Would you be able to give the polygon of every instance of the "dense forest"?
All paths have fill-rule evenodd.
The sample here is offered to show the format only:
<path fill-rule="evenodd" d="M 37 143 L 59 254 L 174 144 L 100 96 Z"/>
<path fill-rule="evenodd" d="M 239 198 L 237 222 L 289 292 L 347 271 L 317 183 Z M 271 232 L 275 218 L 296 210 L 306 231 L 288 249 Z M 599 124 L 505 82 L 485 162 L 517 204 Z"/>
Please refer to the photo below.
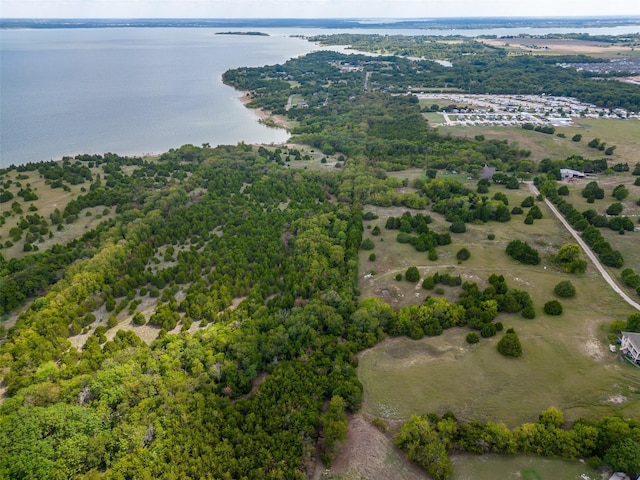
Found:
<path fill-rule="evenodd" d="M 530 293 L 511 287 L 499 272 L 487 274 L 486 287 L 442 272 L 423 279 L 422 289 L 429 292 L 439 283 L 455 288 L 456 300 L 427 296 L 422 304 L 396 309 L 378 298 L 360 298 L 358 263 L 367 205 L 402 207 L 404 214 L 387 222 L 387 230 L 398 230 L 398 240 L 432 256 L 468 223 L 511 221 L 505 195 L 489 198 L 453 180 L 436 178 L 438 169 L 464 168 L 472 177 L 488 164 L 502 171 L 492 181 L 501 186 L 538 173 L 527 152 L 502 141 L 446 137 L 427 127 L 415 98 L 388 93 L 450 75 L 455 84 L 457 70 L 395 57 L 348 56 L 320 51 L 278 66 L 236 69 L 225 73 L 224 81 L 252 94 L 252 106 L 270 109 L 296 121 L 292 140 L 337 157 L 336 168 L 306 169 L 301 151 L 290 146 L 182 146 L 153 159 L 85 154 L 56 163 L 32 164 L 0 170 L 5 221 L 17 221 L 8 243 L 22 242 L 24 256 L 0 259 L 0 315 L 14 324 L 0 330 L 0 367 L 4 399 L 0 406 L 0 478 L 178 478 L 255 479 L 308 478 L 319 459 L 329 467 L 346 432 L 348 415 L 360 409 L 363 388 L 356 375 L 357 353 L 389 336 L 435 336 L 450 328 L 467 328 L 474 342 L 503 332 L 497 314 L 535 317 Z M 581 421 L 566 430 L 560 414 L 554 410 L 512 432 L 498 424 L 463 423 L 452 416 L 411 419 L 401 431 L 396 443 L 416 462 L 444 466 L 433 478 L 448 478 L 447 451 L 541 454 L 593 458 L 592 463 L 635 466 L 640 446 L 640 425 L 634 420 Z M 46 219 L 28 205 L 39 194 L 27 185 L 29 178 L 41 178 L 53 189 L 80 186 L 80 193 Z M 110 214 L 73 240 L 40 250 L 35 248 L 97 207 Z M 575 158 L 543 164 L 541 188 L 552 189 L 554 171 L 569 162 L 593 161 Z M 426 174 L 410 186 L 387 173 L 417 166 Z M 503 355 L 518 357 L 518 333 L 507 330 L 500 350 Z M 531 71 L 555 80 L 543 60 L 529 59 Z M 426 208 L 450 224 L 448 231 L 432 226 Z M 307 106 L 286 107 L 291 95 L 303 96 Z M 415 266 L 404 275 L 417 282 Z M 635 317 L 629 319 L 628 328 L 640 328 Z M 478 65 L 478 75 L 491 69 Z M 534 199 L 523 208 L 535 209 Z"/>

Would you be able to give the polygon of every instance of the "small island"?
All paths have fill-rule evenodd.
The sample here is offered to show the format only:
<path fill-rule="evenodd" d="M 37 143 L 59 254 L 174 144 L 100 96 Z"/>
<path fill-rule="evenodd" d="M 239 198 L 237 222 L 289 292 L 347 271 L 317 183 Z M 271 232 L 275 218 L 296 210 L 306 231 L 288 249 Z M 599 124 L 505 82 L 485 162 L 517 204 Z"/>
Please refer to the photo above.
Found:
<path fill-rule="evenodd" d="M 269 34 L 263 32 L 251 31 L 244 32 L 240 31 L 228 31 L 226 32 L 217 32 L 216 35 L 237 35 L 258 36 L 269 36 Z"/>

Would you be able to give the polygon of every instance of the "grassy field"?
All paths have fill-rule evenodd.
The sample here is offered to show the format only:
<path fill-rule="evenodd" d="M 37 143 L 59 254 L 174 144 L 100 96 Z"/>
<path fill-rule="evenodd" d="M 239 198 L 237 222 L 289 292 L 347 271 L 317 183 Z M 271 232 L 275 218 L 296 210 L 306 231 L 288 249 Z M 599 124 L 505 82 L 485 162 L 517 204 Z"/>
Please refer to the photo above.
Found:
<path fill-rule="evenodd" d="M 497 479 L 506 480 L 582 480 L 581 474 L 585 474 L 593 479 L 602 478 L 589 467 L 579 462 L 571 462 L 558 459 L 522 456 L 507 457 L 503 456 L 486 455 L 484 456 L 457 456 L 452 458 L 453 466 L 453 473 L 452 480 L 493 480 Z"/>
<path fill-rule="evenodd" d="M 366 224 L 380 226 L 382 235 L 375 237 L 367 226 L 364 233 L 375 242 L 376 261 L 369 261 L 370 251 L 361 252 L 361 273 L 376 272 L 371 278 L 361 278 L 360 286 L 363 297 L 378 296 L 396 308 L 412 304 L 420 304 L 429 293 L 420 285 L 394 279 L 397 273 L 404 273 L 409 266 L 417 266 L 423 278 L 437 271 L 462 275 L 464 280 L 477 282 L 484 288 L 488 276 L 493 273 L 504 274 L 509 286 L 528 291 L 534 300 L 537 316 L 534 320 L 526 320 L 518 315 L 500 315 L 498 320 L 517 331 L 523 344 L 524 354 L 521 359 L 505 359 L 494 348 L 500 335 L 471 347 L 464 341 L 468 329 L 452 329 L 440 336 L 414 341 L 406 338 L 390 339 L 362 354 L 359 369 L 360 378 L 364 385 L 365 411 L 369 414 L 392 420 L 407 419 L 411 414 L 452 411 L 464 420 L 502 420 L 511 426 L 536 419 L 540 412 L 552 405 L 564 410 L 568 420 L 617 414 L 633 417 L 640 417 L 640 370 L 620 361 L 618 355 L 609 351 L 605 325 L 632 312 L 602 279 L 591 264 L 583 275 L 570 275 L 556 269 L 549 257 L 572 238 L 542 204 L 544 218 L 526 226 L 523 216 L 513 216 L 511 222 L 468 225 L 464 234 L 453 234 L 453 244 L 438 248 L 439 259 L 433 262 L 409 245 L 396 243 L 397 232 L 383 229 L 387 217 L 400 215 L 405 209 L 371 207 L 380 217 Z M 543 261 L 538 266 L 525 266 L 514 261 L 504 253 L 507 243 L 515 238 L 525 240 L 539 250 Z M 562 301 L 566 312 L 560 317 L 546 316 L 541 309 L 545 302 L 554 298 L 553 287 L 562 280 L 571 280 L 577 290 L 576 298 Z M 510 206 L 517 205 L 529 193 L 528 189 L 510 190 L 492 186 L 490 196 L 499 191 L 508 194 Z M 455 258 L 455 253 L 464 246 L 470 250 L 472 257 L 461 265 Z M 443 231 L 449 224 L 433 213 L 432 230 Z M 443 295 L 453 302 L 457 297 L 459 289 L 445 286 Z M 496 240 L 487 240 L 488 233 L 494 233 Z"/>
<path fill-rule="evenodd" d="M 598 42 L 590 40 L 530 38 L 518 39 L 508 38 L 510 39 L 483 39 L 482 42 L 491 45 L 504 48 L 512 54 L 521 55 L 529 52 L 539 55 L 571 55 L 584 54 L 598 58 L 627 57 L 636 58 L 640 53 L 628 45 L 605 42 Z"/>
<path fill-rule="evenodd" d="M 451 127 L 441 126 L 437 128 L 440 133 L 472 138 L 477 135 L 483 134 L 487 139 L 495 139 L 506 140 L 510 143 L 524 149 L 530 150 L 532 160 L 539 161 L 545 158 L 566 158 L 572 155 L 581 155 L 586 158 L 603 158 L 602 152 L 588 147 L 587 143 L 594 138 L 599 138 L 610 146 L 615 144 L 617 148 L 609 159 L 611 163 L 628 162 L 632 167 L 638 160 L 636 153 L 640 148 L 640 122 L 636 119 L 623 120 L 605 119 L 574 119 L 574 126 L 557 128 L 556 133 L 564 133 L 566 138 L 526 130 L 519 127 L 474 126 L 470 127 L 455 126 Z M 580 142 L 574 142 L 570 139 L 576 134 L 584 136 Z"/>
<path fill-rule="evenodd" d="M 4 247 L 5 241 L 10 240 L 9 230 L 17 226 L 24 215 L 38 214 L 46 219 L 51 236 L 47 234 L 43 235 L 43 241 L 35 243 L 40 251 L 44 251 L 57 243 L 64 244 L 80 236 L 89 229 L 94 228 L 102 221 L 115 215 L 113 208 L 97 207 L 83 210 L 76 221 L 71 224 L 62 223 L 62 230 L 57 230 L 57 225 L 50 225 L 50 216 L 56 208 L 62 213 L 70 200 L 75 198 L 82 193 L 82 188 L 89 189 L 89 182 L 79 185 L 69 185 L 69 192 L 59 188 L 52 189 L 38 171 L 20 172 L 13 170 L 2 176 L 2 182 L 13 181 L 8 190 L 15 196 L 10 201 L 0 204 L 0 214 L 5 215 L 5 224 L 0 227 L 0 243 L 4 248 L 0 252 L 7 259 L 24 257 L 24 236 L 12 246 Z M 28 186 L 39 197 L 36 201 L 26 201 L 17 195 L 19 190 Z M 12 209 L 12 203 L 18 203 L 23 213 L 15 213 Z M 102 174 L 100 167 L 93 167 L 92 174 Z"/>

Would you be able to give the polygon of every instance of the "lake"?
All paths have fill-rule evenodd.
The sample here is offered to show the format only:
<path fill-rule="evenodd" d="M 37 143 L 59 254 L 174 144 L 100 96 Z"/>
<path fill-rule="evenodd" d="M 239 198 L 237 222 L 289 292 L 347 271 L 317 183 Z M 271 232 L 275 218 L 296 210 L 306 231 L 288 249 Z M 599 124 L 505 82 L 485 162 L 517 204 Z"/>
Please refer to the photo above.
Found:
<path fill-rule="evenodd" d="M 215 35 L 224 29 L 206 28 L 119 28 L 31 30 L 27 29 L 0 29 L 0 166 L 61 158 L 65 155 L 112 152 L 123 154 L 160 153 L 187 143 L 195 144 L 280 143 L 288 138 L 287 131 L 265 127 L 253 112 L 239 102 L 240 93 L 222 84 L 221 74 L 231 68 L 281 63 L 290 58 L 319 49 L 316 45 L 290 35 L 350 32 L 425 35 L 474 35 L 485 34 L 553 33 L 560 31 L 582 31 L 594 34 L 616 34 L 639 30 L 636 26 L 580 29 L 534 29 L 530 28 L 479 30 L 392 30 L 262 29 L 270 36 Z"/>
<path fill-rule="evenodd" d="M 230 68 L 278 63 L 313 50 L 313 45 L 301 39 L 281 35 L 265 37 L 216 35 L 209 29 L 119 29 L 71 30 L 38 30 L 2 31 L 1 76 L 0 160 L 3 166 L 58 158 L 79 153 L 103 153 L 109 151 L 125 154 L 160 152 L 188 143 L 235 144 L 240 141 L 255 143 L 283 142 L 287 137 L 285 130 L 271 129 L 259 123 L 256 115 L 238 101 L 240 93 L 222 84 L 221 74 Z"/>

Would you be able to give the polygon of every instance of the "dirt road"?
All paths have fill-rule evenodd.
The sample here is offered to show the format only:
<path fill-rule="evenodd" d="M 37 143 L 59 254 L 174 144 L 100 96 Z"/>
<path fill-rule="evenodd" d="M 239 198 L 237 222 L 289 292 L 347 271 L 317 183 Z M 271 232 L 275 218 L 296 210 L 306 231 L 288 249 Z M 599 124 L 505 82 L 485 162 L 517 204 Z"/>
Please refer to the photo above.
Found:
<path fill-rule="evenodd" d="M 571 234 L 590 259 L 605 280 L 612 288 L 616 292 L 630 305 L 640 311 L 640 305 L 628 296 L 617 284 L 614 280 L 604 268 L 597 257 L 582 239 L 576 230 L 571 227 L 571 226 L 551 202 L 545 198 L 545 203 L 562 223 Z M 540 195 L 538 189 L 531 183 L 527 182 L 528 185 L 534 196 Z"/>

